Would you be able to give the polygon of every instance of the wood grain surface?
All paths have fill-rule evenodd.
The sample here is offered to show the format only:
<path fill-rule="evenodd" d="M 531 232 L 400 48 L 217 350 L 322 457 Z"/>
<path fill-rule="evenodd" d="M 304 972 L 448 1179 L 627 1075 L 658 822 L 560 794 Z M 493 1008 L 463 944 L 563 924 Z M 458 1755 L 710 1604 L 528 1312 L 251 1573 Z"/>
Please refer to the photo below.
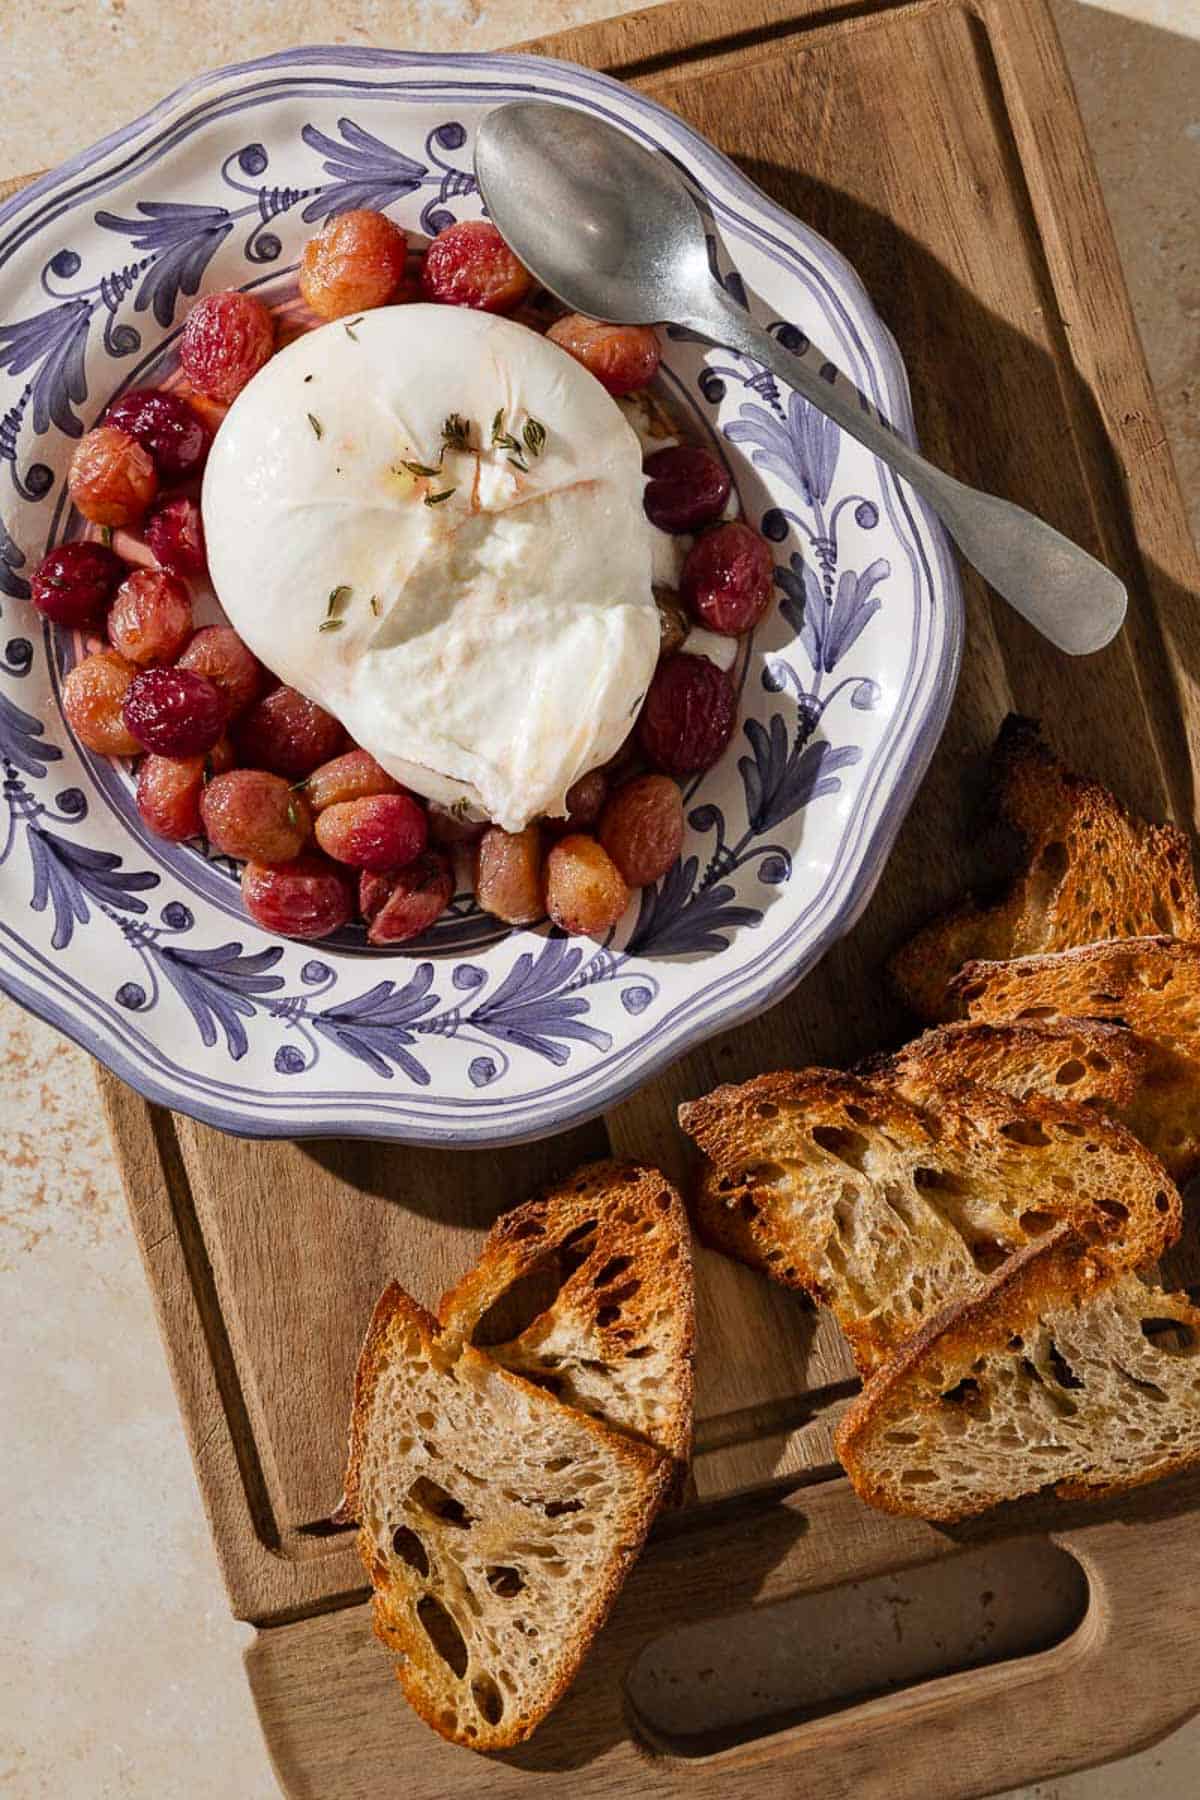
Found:
<path fill-rule="evenodd" d="M 411 1796 L 576 1790 L 580 1793 L 847 1794 L 956 1800 L 1122 1753 L 1166 1730 L 1200 1701 L 1187 1656 L 1137 1655 L 1169 1604 L 1177 1649 L 1194 1642 L 1200 1618 L 1193 1488 L 1176 1486 L 1079 1523 L 1052 1509 L 1020 1514 L 1023 1531 L 1054 1532 L 1088 1572 L 1091 1599 L 1083 1621 L 1058 1647 L 829 1713 L 713 1756 L 684 1755 L 631 1718 L 625 1671 L 650 1638 L 683 1624 L 767 1602 L 953 1555 L 956 1539 L 864 1512 L 831 1467 L 831 1425 L 854 1384 L 837 1331 L 796 1298 L 707 1253 L 698 1254 L 699 1348 L 694 1505 L 661 1529 L 572 1694 L 525 1752 L 483 1764 L 442 1744 L 408 1715 L 369 1636 L 361 1573 L 347 1538 L 325 1524 L 340 1490 L 345 1419 L 359 1334 L 377 1290 L 394 1274 L 426 1302 L 459 1273 L 494 1215 L 543 1180 L 611 1147 L 685 1175 L 675 1105 L 719 1082 L 805 1061 L 841 1062 L 900 1038 L 906 1028 L 878 978 L 886 951 L 963 884 L 985 748 L 1009 708 L 1041 715 L 1063 754 L 1107 779 L 1130 803 L 1196 831 L 1200 575 L 1062 58 L 1042 0 L 862 0 L 683 0 L 534 46 L 618 74 L 683 115 L 779 202 L 824 232 L 854 263 L 899 342 L 909 370 L 921 443 L 960 476 L 1031 506 L 1119 569 L 1131 586 L 1130 624 L 1114 647 L 1081 663 L 1058 657 L 967 573 L 968 640 L 963 675 L 945 739 L 873 900 L 854 929 L 795 994 L 757 1021 L 711 1041 L 600 1121 L 534 1147 L 459 1155 L 360 1143 L 241 1143 L 150 1107 L 106 1073 L 99 1078 L 234 1612 L 263 1626 L 248 1665 L 279 1776 L 289 1795 L 345 1797 L 392 1791 L 398 1765 Z"/>

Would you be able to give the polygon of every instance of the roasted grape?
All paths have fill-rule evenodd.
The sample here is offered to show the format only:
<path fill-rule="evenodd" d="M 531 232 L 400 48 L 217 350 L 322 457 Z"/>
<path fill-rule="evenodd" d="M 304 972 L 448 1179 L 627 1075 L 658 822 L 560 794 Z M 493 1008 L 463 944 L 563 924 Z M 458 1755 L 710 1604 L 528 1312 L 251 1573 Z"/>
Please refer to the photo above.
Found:
<path fill-rule="evenodd" d="M 773 557 L 766 540 L 743 522 L 732 519 L 703 534 L 688 552 L 680 578 L 680 597 L 697 622 L 719 635 L 738 636 L 752 629 L 764 615 L 770 599 L 773 576 Z"/>
<path fill-rule="evenodd" d="M 608 780 L 603 770 L 597 769 L 586 773 L 575 781 L 565 795 L 567 811 L 564 817 L 548 817 L 544 822 L 548 828 L 560 834 L 585 830 L 591 827 L 599 816 L 608 790 Z"/>
<path fill-rule="evenodd" d="M 307 798 L 314 811 L 319 813 L 329 806 L 378 795 L 400 793 L 399 784 L 364 750 L 355 748 L 316 769 L 308 779 L 306 786 Z"/>
<path fill-rule="evenodd" d="M 262 667 L 232 627 L 213 625 L 197 630 L 178 660 L 177 667 L 205 676 L 220 690 L 227 703 L 227 717 L 236 718 L 258 697 L 264 678 Z"/>
<path fill-rule="evenodd" d="M 426 847 L 428 830 L 425 812 L 410 795 L 396 791 L 333 804 L 317 814 L 316 836 L 319 847 L 334 859 L 357 868 L 377 871 L 399 869 L 413 861 Z"/>
<path fill-rule="evenodd" d="M 108 631 L 113 647 L 128 660 L 142 666 L 172 661 L 186 645 L 192 631 L 192 603 L 186 586 L 173 575 L 160 571 L 138 569 L 130 573 L 117 592 L 108 616 Z"/>
<path fill-rule="evenodd" d="M 318 854 L 306 853 L 287 863 L 273 866 L 248 861 L 243 870 L 241 885 L 243 900 L 250 917 L 267 930 L 297 939 L 312 940 L 324 937 L 348 923 L 356 910 L 353 883 L 347 874 Z"/>
<path fill-rule="evenodd" d="M 690 533 L 719 519 L 730 495 L 732 484 L 728 469 L 712 452 L 699 446 L 677 445 L 657 450 L 645 460 L 643 467 L 648 480 L 644 495 L 644 508 L 649 519 L 659 529 L 672 533 Z"/>
<path fill-rule="evenodd" d="M 123 708 L 130 687 L 138 671 L 135 666 L 114 652 L 106 650 L 88 656 L 75 666 L 64 679 L 62 694 L 63 711 L 72 730 L 85 747 L 97 753 L 112 756 L 132 756 L 142 748 L 141 744 L 129 731 L 123 719 Z"/>
<path fill-rule="evenodd" d="M 532 289 L 533 278 L 514 255 L 493 223 L 481 221 L 460 221 L 442 230 L 429 245 L 421 270 L 421 287 L 427 300 L 497 313 L 511 312 Z"/>
<path fill-rule="evenodd" d="M 206 295 L 194 304 L 188 314 L 179 342 L 179 362 L 187 378 L 202 395 L 229 405 L 274 352 L 275 330 L 272 314 L 260 299 L 235 289 Z"/>
<path fill-rule="evenodd" d="M 204 676 L 176 668 L 153 668 L 139 672 L 131 683 L 122 708 L 125 725 L 141 747 L 164 756 L 176 758 L 199 755 L 211 749 L 224 730 L 227 716 L 226 702 L 217 687 Z"/>
<path fill-rule="evenodd" d="M 151 511 L 144 526 L 145 537 L 151 551 L 161 567 L 178 576 L 203 576 L 207 570 L 206 548 L 200 507 L 194 500 L 182 495 L 175 495 L 159 502 Z"/>
<path fill-rule="evenodd" d="M 266 768 L 293 781 L 305 779 L 317 768 L 340 752 L 346 736 L 339 722 L 330 714 L 289 686 L 281 686 L 264 696 L 236 725 L 235 736 L 242 762 L 248 766 Z"/>
<path fill-rule="evenodd" d="M 389 874 L 363 872 L 360 883 L 360 907 L 369 924 L 368 942 L 378 946 L 403 942 L 419 935 L 431 927 L 453 898 L 454 882 L 449 858 L 437 851 L 426 851 L 405 868 Z"/>
<path fill-rule="evenodd" d="M 133 436 L 152 456 L 161 477 L 171 481 L 199 471 L 209 448 L 209 433 L 198 413 L 181 394 L 154 388 L 132 389 L 110 405 L 104 415 L 103 423 L 117 427 Z"/>
<path fill-rule="evenodd" d="M 136 790 L 136 803 L 143 822 L 157 835 L 176 842 L 201 834 L 200 799 L 207 779 L 224 772 L 231 766 L 233 754 L 229 739 L 222 737 L 206 755 L 178 759 L 149 754 L 143 757 L 139 766 Z"/>
<path fill-rule="evenodd" d="M 629 886 L 637 889 L 657 881 L 674 865 L 681 848 L 685 826 L 681 792 L 669 776 L 651 774 L 637 777 L 621 786 L 608 800 L 600 820 L 598 838 Z"/>
<path fill-rule="evenodd" d="M 545 884 L 546 909 L 552 921 L 565 932 L 601 938 L 614 926 L 628 904 L 629 891 L 616 864 L 596 839 L 585 834 L 572 834 L 555 843 L 546 861 Z"/>
<path fill-rule="evenodd" d="M 107 605 L 125 573 L 124 565 L 111 549 L 99 542 L 75 541 L 58 547 L 47 554 L 33 572 L 30 584 L 32 604 L 44 615 L 60 626 L 70 629 L 84 630 L 98 626 L 103 619 Z"/>
<path fill-rule="evenodd" d="M 537 824 L 530 824 L 519 833 L 508 833 L 497 827 L 489 827 L 480 838 L 476 854 L 476 894 L 480 907 L 507 923 L 516 925 L 533 923 L 545 915 L 542 885 L 542 834 Z"/>
<path fill-rule="evenodd" d="M 206 836 L 216 850 L 233 858 L 277 865 L 295 859 L 312 836 L 312 820 L 308 802 L 281 777 L 262 770 L 235 769 L 209 780 L 199 804 Z"/>
<path fill-rule="evenodd" d="M 104 424 L 85 434 L 74 451 L 68 473 L 68 489 L 72 502 L 86 519 L 101 526 L 118 527 L 134 524 L 141 519 L 157 491 L 157 476 L 154 462 L 148 451 L 129 432 Z"/>
<path fill-rule="evenodd" d="M 404 277 L 407 242 L 404 232 L 381 212 L 357 208 L 329 218 L 320 232 L 308 240 L 302 255 L 299 276 L 300 291 L 309 308 L 328 321 L 384 305 L 394 296 Z"/>
<path fill-rule="evenodd" d="M 660 633 L 659 656 L 664 657 L 672 654 L 683 647 L 690 629 L 689 620 L 678 602 L 678 596 L 672 588 L 654 587 L 653 592 L 659 615 Z"/>
<path fill-rule="evenodd" d="M 712 767 L 730 740 L 736 719 L 736 694 L 731 677 L 706 657 L 680 652 L 661 661 L 649 688 L 638 723 L 638 739 L 648 760 L 663 772 L 679 777 Z"/>
<path fill-rule="evenodd" d="M 650 327 L 612 325 L 590 320 L 579 314 L 570 314 L 556 322 L 546 335 L 589 370 L 613 396 L 620 396 L 647 385 L 657 371 L 660 359 L 660 347 L 654 330 Z"/>

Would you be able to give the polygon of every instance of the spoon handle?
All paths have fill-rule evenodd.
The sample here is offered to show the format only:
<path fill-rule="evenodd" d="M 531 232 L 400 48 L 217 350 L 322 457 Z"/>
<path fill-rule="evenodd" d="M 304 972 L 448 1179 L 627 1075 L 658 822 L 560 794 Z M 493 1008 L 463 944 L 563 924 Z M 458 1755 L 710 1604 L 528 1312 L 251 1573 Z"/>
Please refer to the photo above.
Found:
<path fill-rule="evenodd" d="M 680 321 L 717 344 L 746 354 L 801 394 L 907 482 L 936 512 L 966 558 L 1007 602 L 1061 650 L 1080 656 L 1108 645 L 1121 627 L 1128 597 L 1123 582 L 1088 553 L 1040 519 L 1015 504 L 969 487 L 936 467 L 905 443 L 857 388 L 818 351 L 811 351 L 812 361 L 789 352 L 758 326 L 714 283 L 702 313 Z"/>

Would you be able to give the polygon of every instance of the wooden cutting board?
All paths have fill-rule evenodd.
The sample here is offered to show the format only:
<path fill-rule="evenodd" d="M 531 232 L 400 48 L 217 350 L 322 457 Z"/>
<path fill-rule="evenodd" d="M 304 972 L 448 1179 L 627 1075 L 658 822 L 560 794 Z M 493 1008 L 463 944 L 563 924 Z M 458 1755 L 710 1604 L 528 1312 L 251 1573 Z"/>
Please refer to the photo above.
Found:
<path fill-rule="evenodd" d="M 681 1098 L 776 1065 L 849 1059 L 902 1033 L 878 975 L 886 950 L 963 882 L 982 753 L 1009 708 L 1043 716 L 1063 753 L 1107 779 L 1133 805 L 1196 829 L 1200 576 L 1074 102 L 1043 0 L 715 0 L 687 0 L 550 39 L 534 47 L 609 70 L 676 110 L 848 254 L 901 343 L 924 447 L 963 477 L 1032 507 L 1122 571 L 1132 590 L 1129 626 L 1116 646 L 1080 664 L 1060 659 L 967 576 L 969 635 L 961 687 L 944 743 L 866 916 L 799 991 L 762 1019 L 713 1041 L 603 1119 L 533 1147 L 462 1155 L 363 1143 L 240 1143 L 149 1106 L 105 1073 L 101 1085 L 233 1611 L 260 1627 L 247 1668 L 282 1787 L 298 1800 L 485 1795 L 812 1795 L 957 1800 L 1114 1756 L 1152 1740 L 1199 1704 L 1200 1483 L 1178 1483 L 1098 1512 L 1035 1504 L 960 1534 L 869 1514 L 835 1474 L 830 1431 L 854 1384 L 846 1350 L 828 1320 L 734 1265 L 700 1252 L 696 1489 L 688 1507 L 661 1524 L 573 1692 L 527 1748 L 486 1762 L 439 1741 L 409 1714 L 370 1635 L 362 1575 L 347 1534 L 331 1527 L 357 1341 L 375 1295 L 392 1274 L 428 1302 L 461 1271 L 494 1215 L 542 1181 L 610 1148 L 685 1172 L 673 1111 Z"/>

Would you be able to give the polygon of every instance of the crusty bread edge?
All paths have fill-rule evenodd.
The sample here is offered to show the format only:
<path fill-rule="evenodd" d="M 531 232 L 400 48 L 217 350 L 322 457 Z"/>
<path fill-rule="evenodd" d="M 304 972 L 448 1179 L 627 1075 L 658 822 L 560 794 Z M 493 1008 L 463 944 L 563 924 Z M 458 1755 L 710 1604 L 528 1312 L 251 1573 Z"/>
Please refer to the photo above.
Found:
<path fill-rule="evenodd" d="M 474 1739 L 464 1739 L 442 1725 L 407 1676 L 404 1662 L 395 1671 L 409 1703 L 425 1722 L 446 1740 L 480 1752 L 510 1748 L 526 1740 L 559 1701 L 573 1681 L 592 1642 L 606 1620 L 669 1489 L 674 1471 L 673 1459 L 665 1453 L 557 1401 L 554 1397 L 498 1364 L 480 1350 L 467 1345 L 460 1358 L 531 1397 L 535 1406 L 556 1410 L 596 1438 L 605 1439 L 618 1462 L 624 1462 L 639 1486 L 639 1502 L 632 1510 L 625 1540 L 616 1547 L 613 1562 L 592 1606 L 577 1618 L 574 1636 L 565 1644 L 559 1675 L 540 1710 Z M 388 1338 L 398 1314 L 415 1325 L 437 1361 L 438 1320 L 392 1280 L 376 1302 L 356 1371 L 344 1505 L 360 1510 L 360 1473 L 371 1400 L 386 1355 Z M 376 1589 L 372 1603 L 376 1636 L 403 1657 L 408 1633 L 405 1623 L 388 1604 L 387 1596 Z M 375 1544 L 366 1526 L 359 1526 L 357 1545 L 361 1562 L 374 1583 Z"/>
<path fill-rule="evenodd" d="M 955 1386 L 955 1377 L 1001 1337 L 1025 1331 L 1050 1303 L 1085 1306 L 1130 1272 L 1114 1267 L 1063 1224 L 1036 1242 L 1014 1253 L 975 1296 L 946 1307 L 915 1334 L 867 1383 L 839 1421 L 835 1434 L 835 1450 L 858 1496 L 878 1511 L 951 1524 L 992 1509 L 1012 1497 L 990 1498 L 971 1508 L 940 1507 L 920 1510 L 899 1502 L 890 1490 L 878 1485 L 856 1457 L 857 1442 L 886 1410 L 893 1391 L 911 1376 L 919 1375 L 926 1357 L 941 1350 L 947 1357 L 947 1387 Z M 1050 1491 L 1064 1500 L 1101 1500 L 1182 1471 L 1200 1462 L 1200 1449 L 1192 1455 L 1164 1458 L 1131 1475 L 1100 1482 L 1071 1480 L 1028 1491 Z M 1186 1312 L 1186 1321 L 1200 1332 L 1200 1310 L 1191 1307 L 1184 1296 L 1162 1293 L 1157 1302 Z"/>

